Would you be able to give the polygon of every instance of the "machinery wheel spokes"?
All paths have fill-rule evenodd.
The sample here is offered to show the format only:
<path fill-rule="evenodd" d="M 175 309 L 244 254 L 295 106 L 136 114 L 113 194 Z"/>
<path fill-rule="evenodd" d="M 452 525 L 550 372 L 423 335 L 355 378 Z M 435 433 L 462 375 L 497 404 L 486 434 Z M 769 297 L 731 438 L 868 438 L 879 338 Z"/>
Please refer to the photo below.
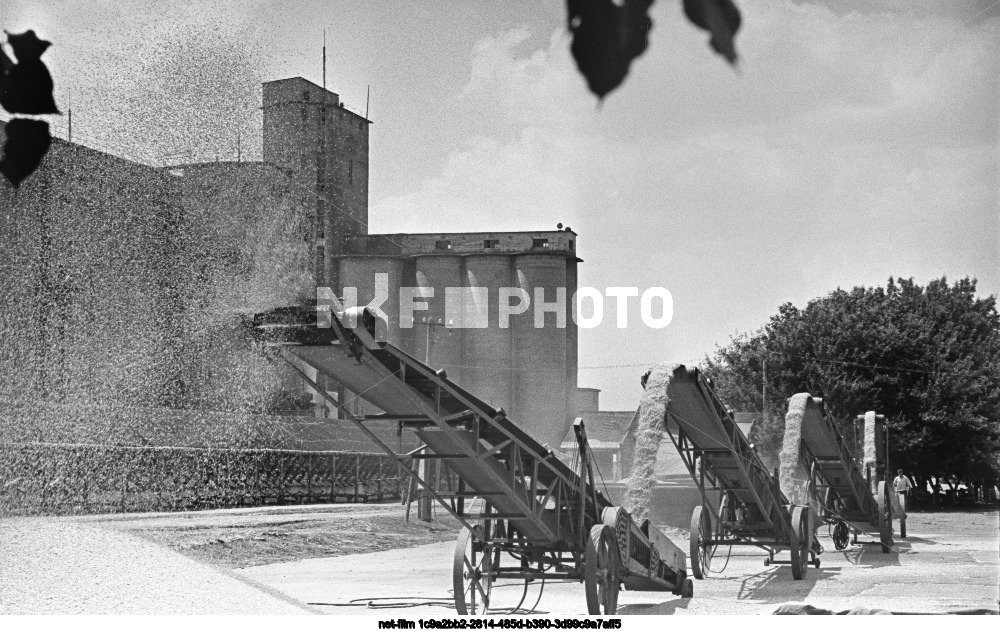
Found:
<path fill-rule="evenodd" d="M 809 506 L 794 506 L 791 516 L 791 534 L 790 542 L 791 564 L 793 579 L 798 580 L 804 579 L 807 574 L 811 537 L 809 514 Z"/>
<path fill-rule="evenodd" d="M 850 537 L 850 530 L 846 522 L 841 520 L 837 520 L 834 526 L 832 536 L 835 547 L 838 550 L 844 550 L 848 545 Z"/>
<path fill-rule="evenodd" d="M 690 547 L 689 551 L 692 574 L 695 579 L 703 579 L 709 570 L 709 566 L 714 549 L 709 514 L 703 511 L 703 506 L 697 506 L 693 511 L 690 528 Z"/>
<path fill-rule="evenodd" d="M 492 548 L 475 538 L 468 528 L 463 527 L 457 539 L 453 563 L 453 586 L 456 610 L 459 615 L 485 614 L 489 607 L 492 584 Z M 477 536 L 481 536 L 481 527 L 477 526 Z"/>
<path fill-rule="evenodd" d="M 724 492 L 721 498 L 719 513 L 719 521 L 715 531 L 715 537 L 720 538 L 731 536 L 731 530 L 725 526 L 726 521 L 731 523 L 735 520 L 736 508 L 736 502 L 735 498 L 730 496 L 729 492 Z"/>
<path fill-rule="evenodd" d="M 614 530 L 608 525 L 595 525 L 591 530 L 585 555 L 585 590 L 589 615 L 616 615 L 619 589 L 620 588 L 618 547 Z"/>

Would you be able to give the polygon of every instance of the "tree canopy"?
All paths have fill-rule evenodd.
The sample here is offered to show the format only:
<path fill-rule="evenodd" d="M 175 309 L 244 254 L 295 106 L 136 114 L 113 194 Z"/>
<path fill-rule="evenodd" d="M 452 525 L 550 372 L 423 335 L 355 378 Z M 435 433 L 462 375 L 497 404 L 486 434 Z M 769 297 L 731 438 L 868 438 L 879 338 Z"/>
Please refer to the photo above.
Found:
<path fill-rule="evenodd" d="M 840 289 L 811 301 L 802 309 L 786 303 L 759 331 L 738 336 L 708 360 L 708 368 L 724 401 L 741 410 L 761 410 L 765 357 L 768 403 L 756 435 L 762 454 L 774 459 L 782 441 L 785 400 L 802 391 L 823 398 L 828 410 L 841 425 L 869 409 L 885 415 L 889 421 L 892 468 L 902 468 L 919 481 L 931 481 L 936 489 L 938 480 L 995 483 L 1000 475 L 1000 324 L 995 297 L 976 298 L 976 280 L 966 278 L 949 285 L 944 277 L 922 287 L 911 279 L 889 279 L 886 287 L 856 287 L 849 291 Z"/>

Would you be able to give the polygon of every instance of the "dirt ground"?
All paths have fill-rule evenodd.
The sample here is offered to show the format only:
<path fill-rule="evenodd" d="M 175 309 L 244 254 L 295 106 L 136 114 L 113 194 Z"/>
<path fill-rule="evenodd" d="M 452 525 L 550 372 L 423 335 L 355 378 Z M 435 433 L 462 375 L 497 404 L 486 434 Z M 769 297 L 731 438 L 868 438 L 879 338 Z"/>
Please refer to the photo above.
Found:
<path fill-rule="evenodd" d="M 315 558 L 360 554 L 412 547 L 443 541 L 453 541 L 459 531 L 459 523 L 443 510 L 435 509 L 434 521 L 428 523 L 417 520 L 415 504 L 409 521 L 405 521 L 405 509 L 398 502 L 390 504 L 349 504 L 278 507 L 175 513 L 108 515 L 84 519 L 129 532 L 201 561 L 229 569 L 234 569 Z"/>
<path fill-rule="evenodd" d="M 444 615 L 455 612 L 450 605 L 452 545 L 459 526 L 441 509 L 432 524 L 404 520 L 404 508 L 397 504 L 353 505 L 335 505 L 226 510 L 174 514 L 114 515 L 74 519 L 99 524 L 101 528 L 128 532 L 215 567 L 221 567 L 294 600 L 330 614 L 357 614 L 368 602 L 407 596 L 406 603 L 386 609 L 384 615 Z M 783 603 L 804 603 L 835 611 L 856 607 L 883 608 L 898 613 L 942 613 L 978 610 L 996 611 L 1000 602 L 1000 512 L 993 508 L 980 507 L 961 511 L 912 512 L 908 520 L 909 539 L 898 539 L 892 552 L 884 555 L 877 544 L 863 543 L 836 552 L 823 527 L 819 531 L 825 549 L 820 569 L 810 569 L 806 580 L 794 581 L 787 566 L 763 566 L 764 553 L 751 548 L 734 548 L 727 564 L 724 552 L 717 552 L 709 578 L 695 582 L 695 598 L 683 599 L 668 594 L 623 592 L 618 600 L 623 614 L 767 614 Z M 550 583 L 537 607 L 536 613 L 583 614 L 587 611 L 579 583 Z M 523 595 L 520 587 L 495 588 L 497 604 L 516 605 Z M 687 549 L 687 531 L 666 528 L 667 537 Z M 535 603 L 533 587 L 528 605 Z"/>

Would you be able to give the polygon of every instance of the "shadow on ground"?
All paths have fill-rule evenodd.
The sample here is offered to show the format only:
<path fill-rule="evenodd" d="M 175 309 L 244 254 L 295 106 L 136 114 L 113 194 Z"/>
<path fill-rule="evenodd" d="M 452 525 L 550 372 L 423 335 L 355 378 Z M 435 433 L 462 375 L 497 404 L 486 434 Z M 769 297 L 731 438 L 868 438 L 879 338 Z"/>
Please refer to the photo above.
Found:
<path fill-rule="evenodd" d="M 682 613 L 688 609 L 688 606 L 692 598 L 676 598 L 660 603 L 649 603 L 622 605 L 618 610 L 618 614 L 625 615 L 641 614 L 646 615 L 673 615 L 679 611 Z"/>
<path fill-rule="evenodd" d="M 737 596 L 737 600 L 753 600 L 767 603 L 786 602 L 793 596 L 807 596 L 818 582 L 837 577 L 841 573 L 838 567 L 815 569 L 809 569 L 805 579 L 799 580 L 793 580 L 790 567 L 785 566 L 776 568 L 769 568 L 756 574 L 743 578 Z"/>

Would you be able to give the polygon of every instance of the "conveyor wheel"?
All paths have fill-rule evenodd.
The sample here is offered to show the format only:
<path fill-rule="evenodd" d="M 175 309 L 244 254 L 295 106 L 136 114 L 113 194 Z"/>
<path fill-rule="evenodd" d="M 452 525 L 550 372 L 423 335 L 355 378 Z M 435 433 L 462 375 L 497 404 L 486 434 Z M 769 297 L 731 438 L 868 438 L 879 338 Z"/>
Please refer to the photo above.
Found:
<path fill-rule="evenodd" d="M 489 606 L 493 577 L 492 570 L 493 564 L 491 547 L 482 543 L 483 526 L 475 526 L 478 539 L 467 528 L 463 527 L 457 539 L 453 562 L 453 587 L 456 610 L 459 615 L 468 615 L 485 614 Z"/>
<path fill-rule="evenodd" d="M 695 579 L 703 579 L 709 570 L 714 545 L 711 541 L 712 534 L 709 514 L 703 511 L 703 506 L 696 506 L 693 512 L 690 527 L 690 546 L 689 551 L 692 574 Z"/>
<path fill-rule="evenodd" d="M 617 610 L 617 602 L 620 585 L 620 565 L 615 532 L 611 526 L 603 525 L 596 525 L 592 528 L 585 554 L 585 590 L 589 615 L 615 615 Z"/>
<path fill-rule="evenodd" d="M 849 543 L 850 537 L 850 530 L 846 522 L 839 520 L 835 523 L 833 530 L 832 536 L 835 547 L 838 551 L 846 549 Z"/>
<path fill-rule="evenodd" d="M 806 577 L 808 568 L 811 536 L 809 513 L 809 506 L 794 506 L 791 516 L 791 523 L 790 546 L 792 574 L 794 580 L 801 580 Z"/>
<path fill-rule="evenodd" d="M 879 481 L 877 489 L 877 498 L 879 521 L 880 542 L 883 553 L 891 553 L 893 546 L 893 538 L 892 509 L 891 500 L 888 495 L 889 491 L 885 481 Z"/>

